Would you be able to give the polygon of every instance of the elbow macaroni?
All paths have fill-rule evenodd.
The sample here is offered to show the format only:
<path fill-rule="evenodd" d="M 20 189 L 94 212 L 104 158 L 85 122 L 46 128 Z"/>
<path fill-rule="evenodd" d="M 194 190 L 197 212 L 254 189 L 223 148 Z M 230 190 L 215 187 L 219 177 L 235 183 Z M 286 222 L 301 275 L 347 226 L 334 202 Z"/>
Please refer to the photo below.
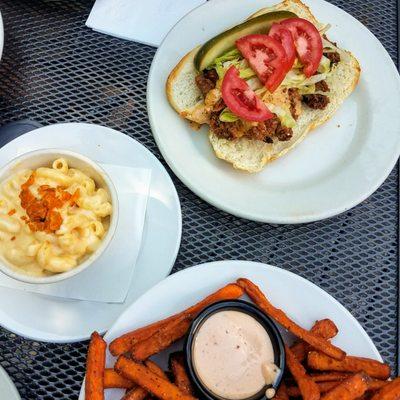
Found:
<path fill-rule="evenodd" d="M 65 159 L 61 158 L 53 162 L 51 168 L 41 167 L 34 170 L 24 170 L 16 173 L 0 185 L 0 257 L 9 265 L 20 272 L 35 276 L 46 276 L 71 270 L 81 263 L 100 246 L 102 239 L 108 230 L 112 207 L 109 194 L 104 188 L 97 188 L 94 180 L 80 170 L 69 168 L 68 163 Z M 55 210 L 61 215 L 62 223 L 56 231 L 33 230 L 28 223 L 28 209 L 22 208 L 20 199 L 21 187 L 33 173 L 35 177 L 34 183 L 30 187 L 31 192 L 37 199 L 40 193 L 41 187 L 60 188 L 71 196 L 78 191 L 79 195 L 72 203 L 67 201 L 60 207 Z"/>

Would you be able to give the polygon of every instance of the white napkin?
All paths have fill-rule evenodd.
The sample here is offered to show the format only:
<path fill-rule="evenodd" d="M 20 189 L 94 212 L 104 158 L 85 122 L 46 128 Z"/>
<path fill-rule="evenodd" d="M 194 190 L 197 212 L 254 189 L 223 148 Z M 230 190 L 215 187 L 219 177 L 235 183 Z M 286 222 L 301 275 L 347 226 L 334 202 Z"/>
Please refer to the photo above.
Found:
<path fill-rule="evenodd" d="M 131 40 L 150 45 L 159 46 L 161 42 L 170 29 L 174 26 L 176 22 L 190 11 L 200 5 L 206 2 L 206 0 L 96 0 L 96 1 L 86 22 L 87 26 L 99 32 L 125 39 Z"/>
<path fill-rule="evenodd" d="M 140 250 L 148 196 L 151 180 L 151 170 L 104 164 L 100 164 L 109 175 L 115 186 L 119 202 L 119 216 L 117 229 L 111 242 L 100 258 L 85 270 L 66 280 L 50 284 L 31 284 L 18 281 L 0 272 L 0 286 L 22 290 L 45 295 L 70 299 L 116 303 L 124 302 L 129 289 L 137 258 Z"/>

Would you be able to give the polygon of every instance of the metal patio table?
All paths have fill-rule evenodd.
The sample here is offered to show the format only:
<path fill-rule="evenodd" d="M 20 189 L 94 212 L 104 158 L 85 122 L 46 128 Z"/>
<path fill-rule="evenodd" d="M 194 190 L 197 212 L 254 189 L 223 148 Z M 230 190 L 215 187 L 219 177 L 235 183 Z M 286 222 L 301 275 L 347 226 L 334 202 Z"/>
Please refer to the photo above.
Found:
<path fill-rule="evenodd" d="M 360 322 L 374 341 L 385 360 L 390 363 L 396 374 L 398 365 L 398 222 L 398 166 L 394 169 L 380 189 L 362 204 L 343 214 L 325 221 L 297 226 L 273 226 L 240 219 L 220 211 L 204 202 L 185 187 L 167 167 L 177 188 L 183 210 L 183 233 L 180 251 L 173 272 L 202 262 L 227 259 L 244 259 L 265 262 L 285 268 L 310 280 L 338 299 Z M 84 26 L 94 0 L 0 0 L 5 32 L 5 47 L 0 66 L 0 124 L 28 118 L 44 125 L 63 122 L 84 122 L 95 123 L 117 129 L 138 140 L 154 153 L 165 165 L 152 137 L 146 112 L 146 81 L 155 48 L 96 33 Z M 24 400 L 76 399 L 79 392 L 83 376 L 87 342 L 71 344 L 46 344 L 24 339 L 0 327 L 0 364 L 8 371 Z M 398 59 L 398 5 L 396 0 L 333 0 L 333 2 L 360 20 L 381 40 L 396 63 Z"/>

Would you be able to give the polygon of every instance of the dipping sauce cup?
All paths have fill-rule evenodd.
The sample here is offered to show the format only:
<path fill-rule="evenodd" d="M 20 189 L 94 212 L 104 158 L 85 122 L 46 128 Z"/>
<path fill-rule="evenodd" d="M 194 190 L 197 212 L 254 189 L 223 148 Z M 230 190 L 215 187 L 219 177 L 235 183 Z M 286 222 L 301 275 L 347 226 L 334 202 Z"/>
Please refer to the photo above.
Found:
<path fill-rule="evenodd" d="M 254 305 L 241 300 L 217 302 L 202 311 L 192 323 L 185 344 L 186 361 L 189 376 L 198 392 L 200 397 L 210 400 L 256 400 L 273 397 L 282 379 L 285 366 L 285 354 L 283 341 L 279 331 L 274 322 Z"/>

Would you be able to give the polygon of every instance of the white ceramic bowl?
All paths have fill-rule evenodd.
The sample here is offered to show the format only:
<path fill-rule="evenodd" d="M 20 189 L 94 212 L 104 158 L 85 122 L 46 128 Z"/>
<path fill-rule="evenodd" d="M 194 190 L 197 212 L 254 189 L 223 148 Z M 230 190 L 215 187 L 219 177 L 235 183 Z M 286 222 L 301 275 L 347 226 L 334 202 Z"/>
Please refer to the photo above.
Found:
<path fill-rule="evenodd" d="M 9 177 L 22 169 L 35 169 L 46 166 L 50 166 L 54 160 L 61 157 L 66 159 L 70 167 L 75 168 L 80 170 L 92 178 L 96 182 L 96 187 L 106 189 L 110 195 L 113 211 L 110 220 L 109 228 L 98 249 L 76 267 L 69 271 L 60 273 L 45 277 L 37 277 L 24 274 L 12 269 L 4 260 L 0 259 L 0 270 L 12 278 L 25 282 L 34 284 L 41 283 L 53 283 L 61 281 L 76 275 L 86 269 L 96 260 L 97 260 L 106 249 L 113 237 L 117 226 L 119 210 L 117 192 L 110 178 L 102 168 L 96 163 L 90 159 L 78 153 L 59 149 L 44 149 L 26 153 L 14 159 L 0 169 L 0 183 L 4 182 Z"/>

